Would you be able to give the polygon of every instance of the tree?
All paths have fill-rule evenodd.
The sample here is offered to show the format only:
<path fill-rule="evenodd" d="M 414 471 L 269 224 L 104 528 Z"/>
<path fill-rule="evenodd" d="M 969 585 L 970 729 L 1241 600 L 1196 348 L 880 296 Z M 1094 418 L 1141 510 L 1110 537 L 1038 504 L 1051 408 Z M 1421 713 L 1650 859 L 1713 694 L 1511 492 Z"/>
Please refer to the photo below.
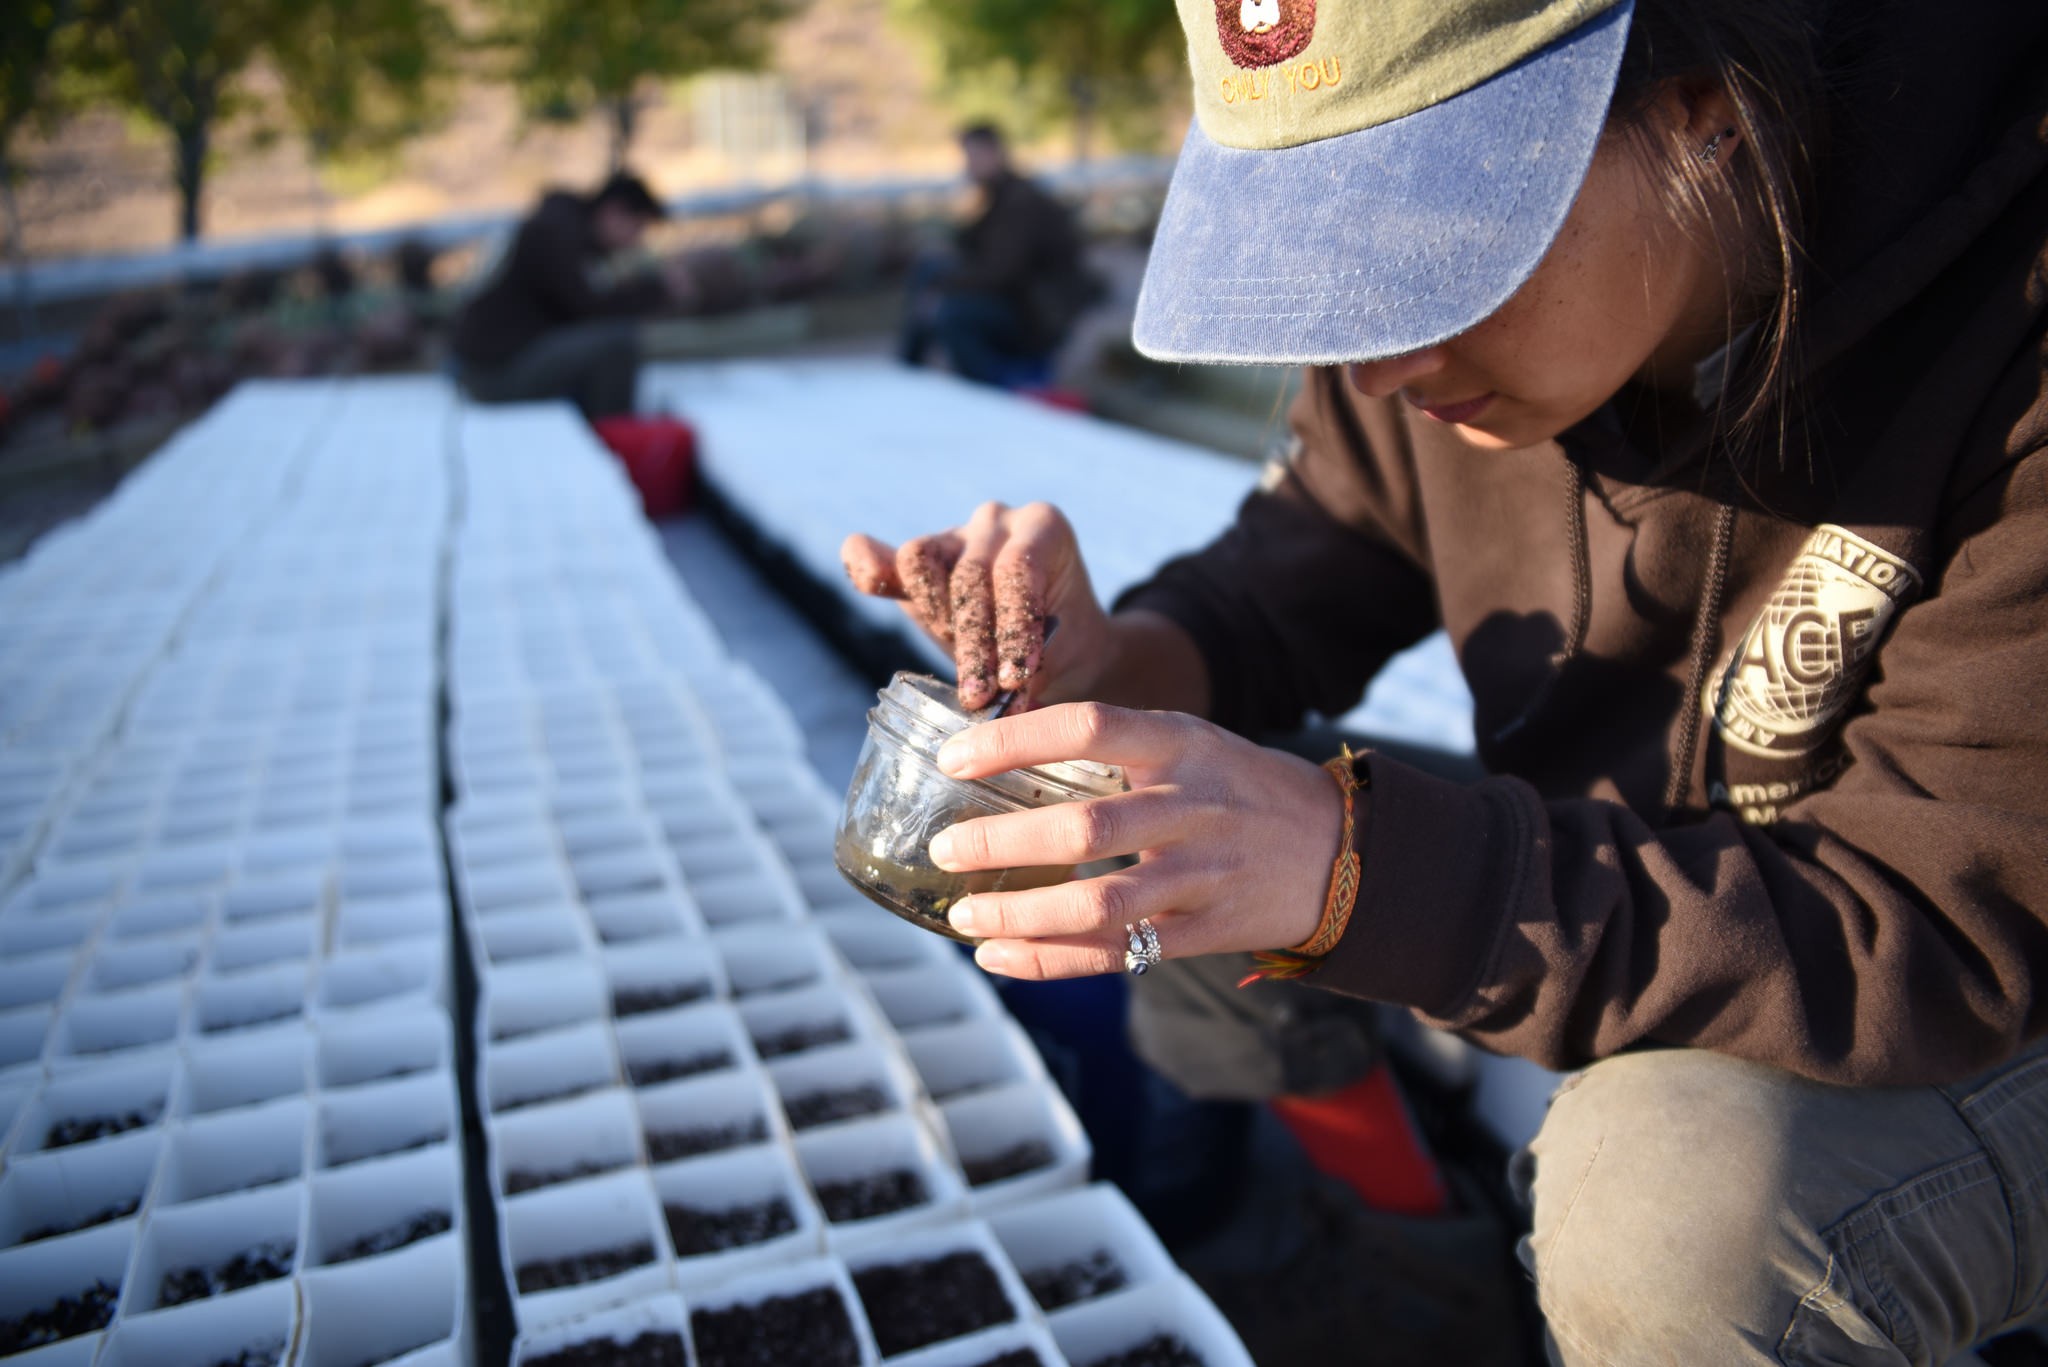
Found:
<path fill-rule="evenodd" d="M 510 74 L 530 115 L 550 119 L 576 118 L 594 110 L 603 112 L 611 125 L 611 162 L 614 169 L 624 164 L 635 133 L 638 114 L 653 84 L 722 69 L 756 69 L 765 62 L 772 28 L 795 9 L 795 0 L 494 0 L 501 19 L 493 37 L 513 54 Z"/>
<path fill-rule="evenodd" d="M 267 37 L 268 56 L 282 82 L 284 110 L 304 138 L 315 170 L 342 158 L 386 152 L 421 131 L 445 110 L 447 60 L 461 39 L 440 0 L 279 0 L 273 30 Z"/>
<path fill-rule="evenodd" d="M 0 199 L 4 199 L 8 256 L 13 270 L 16 307 L 25 332 L 32 331 L 16 189 L 21 170 L 15 151 L 16 138 L 27 125 L 54 113 L 54 77 L 59 40 L 66 34 L 72 17 L 69 0 L 18 0 L 0 7 Z"/>
<path fill-rule="evenodd" d="M 206 162 L 216 124 L 233 106 L 233 85 L 258 54 L 273 22 L 291 0 L 90 0 L 86 64 L 110 95 L 164 127 L 172 141 L 175 185 L 180 199 L 178 235 L 188 241 L 199 237 Z"/>
<path fill-rule="evenodd" d="M 1020 89 L 1050 91 L 1061 113 L 1071 120 L 1076 161 L 1087 161 L 1099 122 L 1153 109 L 1180 72 L 1179 58 L 1184 46 L 1173 0 L 902 0 L 907 10 L 938 42 L 947 70 L 956 77 L 995 70 L 1009 73 Z"/>

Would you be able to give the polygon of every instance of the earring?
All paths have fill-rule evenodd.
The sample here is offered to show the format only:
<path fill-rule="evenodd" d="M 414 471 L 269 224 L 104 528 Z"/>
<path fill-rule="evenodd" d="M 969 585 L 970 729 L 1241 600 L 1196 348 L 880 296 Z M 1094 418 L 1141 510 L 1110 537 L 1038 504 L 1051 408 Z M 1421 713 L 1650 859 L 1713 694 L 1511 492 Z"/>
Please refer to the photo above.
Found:
<path fill-rule="evenodd" d="M 1726 129 L 1710 138 L 1697 155 L 1697 159 L 1703 164 L 1711 164 L 1715 162 L 1720 152 L 1723 139 L 1734 136 L 1736 130 L 1732 127 Z"/>

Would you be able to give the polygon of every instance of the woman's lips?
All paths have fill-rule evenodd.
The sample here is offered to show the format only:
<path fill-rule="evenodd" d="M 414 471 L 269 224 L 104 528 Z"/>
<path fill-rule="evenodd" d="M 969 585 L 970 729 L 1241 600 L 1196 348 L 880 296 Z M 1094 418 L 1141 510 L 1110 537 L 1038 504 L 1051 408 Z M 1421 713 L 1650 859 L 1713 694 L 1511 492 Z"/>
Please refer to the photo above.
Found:
<path fill-rule="evenodd" d="M 1492 391 L 1474 398 L 1452 403 L 1429 403 L 1404 393 L 1404 397 L 1413 406 L 1434 420 L 1452 425 L 1467 424 L 1477 419 L 1493 401 L 1496 396 Z"/>

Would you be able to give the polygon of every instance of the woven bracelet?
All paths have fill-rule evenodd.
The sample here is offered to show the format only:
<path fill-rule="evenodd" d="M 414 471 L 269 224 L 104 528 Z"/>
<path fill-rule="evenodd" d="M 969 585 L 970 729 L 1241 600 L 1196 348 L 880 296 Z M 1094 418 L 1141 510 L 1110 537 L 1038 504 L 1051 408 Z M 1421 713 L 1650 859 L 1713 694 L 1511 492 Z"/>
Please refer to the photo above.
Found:
<path fill-rule="evenodd" d="M 1315 970 L 1344 935 L 1359 892 L 1361 861 L 1355 847 L 1355 794 L 1370 785 L 1356 773 L 1357 758 L 1346 745 L 1340 755 L 1324 762 L 1323 768 L 1333 776 L 1343 796 L 1343 814 L 1340 841 L 1320 922 L 1307 941 L 1290 949 L 1258 952 L 1252 956 L 1258 967 L 1237 984 L 1241 988 L 1259 980 L 1284 980 L 1302 977 Z"/>

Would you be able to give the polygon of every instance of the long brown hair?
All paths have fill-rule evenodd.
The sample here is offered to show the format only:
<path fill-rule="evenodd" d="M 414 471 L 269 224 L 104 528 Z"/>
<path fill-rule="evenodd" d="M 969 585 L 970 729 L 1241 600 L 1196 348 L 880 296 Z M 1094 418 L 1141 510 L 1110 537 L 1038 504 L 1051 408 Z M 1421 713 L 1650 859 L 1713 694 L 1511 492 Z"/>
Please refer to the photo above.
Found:
<path fill-rule="evenodd" d="M 1632 138 L 1637 153 L 1660 171 L 1679 221 L 1736 254 L 1725 262 L 1731 284 L 1729 341 L 1751 324 L 1756 331 L 1733 367 L 1714 414 L 1728 444 L 1754 459 L 1773 450 L 1782 462 L 1797 409 L 1801 312 L 1814 168 L 1825 141 L 1825 68 L 1818 25 L 1820 0 L 1637 0 L 1610 116 L 1610 129 Z M 1717 165 L 1701 161 L 1696 148 L 1673 148 L 1648 116 L 1655 101 L 1672 83 L 1726 92 L 1742 139 L 1739 154 Z"/>

